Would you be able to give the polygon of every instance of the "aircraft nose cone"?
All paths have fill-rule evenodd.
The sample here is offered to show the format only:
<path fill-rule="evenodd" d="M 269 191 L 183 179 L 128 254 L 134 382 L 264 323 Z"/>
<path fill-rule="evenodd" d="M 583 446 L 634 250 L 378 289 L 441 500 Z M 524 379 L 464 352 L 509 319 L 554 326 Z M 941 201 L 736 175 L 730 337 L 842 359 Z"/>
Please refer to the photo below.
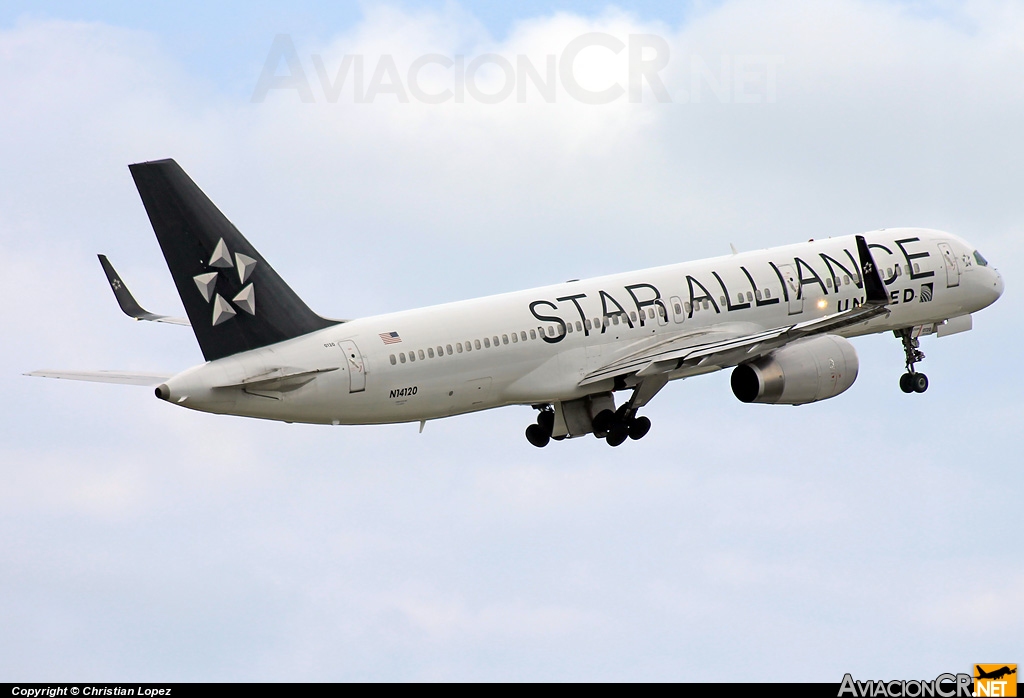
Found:
<path fill-rule="evenodd" d="M 994 277 L 991 288 L 992 298 L 991 303 L 993 303 L 1000 298 L 1004 291 L 1004 282 L 1002 277 L 998 271 L 993 270 Z"/>

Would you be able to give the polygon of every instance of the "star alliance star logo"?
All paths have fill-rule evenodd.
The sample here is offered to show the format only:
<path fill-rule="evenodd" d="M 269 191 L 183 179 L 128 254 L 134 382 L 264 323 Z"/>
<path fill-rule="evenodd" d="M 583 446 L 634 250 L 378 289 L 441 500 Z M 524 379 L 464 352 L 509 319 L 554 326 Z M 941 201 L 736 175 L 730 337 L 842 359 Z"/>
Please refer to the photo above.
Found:
<path fill-rule="evenodd" d="M 216 269 L 236 269 L 243 289 L 232 298 L 230 303 L 215 291 L 219 271 L 213 271 L 197 275 L 193 277 L 200 292 L 208 303 L 212 303 L 212 326 L 216 326 L 229 320 L 237 314 L 231 303 L 239 309 L 251 315 L 255 315 L 255 291 L 252 283 L 245 285 L 258 261 L 242 253 L 234 253 L 234 261 L 222 237 L 216 246 L 207 266 Z"/>

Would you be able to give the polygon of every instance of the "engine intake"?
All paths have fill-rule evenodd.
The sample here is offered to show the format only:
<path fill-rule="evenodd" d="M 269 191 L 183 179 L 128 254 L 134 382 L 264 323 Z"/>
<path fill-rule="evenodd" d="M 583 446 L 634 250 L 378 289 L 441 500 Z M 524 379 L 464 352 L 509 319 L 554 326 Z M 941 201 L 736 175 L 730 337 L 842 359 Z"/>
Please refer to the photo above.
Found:
<path fill-rule="evenodd" d="M 847 390 L 854 382 L 858 374 L 859 364 L 853 345 L 844 338 L 833 335 L 825 335 L 798 341 L 779 349 L 755 361 L 737 366 L 731 376 L 732 391 L 741 402 L 800 405 L 831 398 Z"/>

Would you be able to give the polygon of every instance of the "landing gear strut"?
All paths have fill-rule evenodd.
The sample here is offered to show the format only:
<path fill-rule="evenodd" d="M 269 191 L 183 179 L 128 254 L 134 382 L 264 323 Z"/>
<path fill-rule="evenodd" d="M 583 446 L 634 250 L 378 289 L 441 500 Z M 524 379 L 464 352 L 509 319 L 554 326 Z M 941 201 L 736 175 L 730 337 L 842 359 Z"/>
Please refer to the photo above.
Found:
<path fill-rule="evenodd" d="M 893 331 L 897 337 L 901 339 L 905 354 L 907 372 L 901 376 L 899 383 L 901 390 L 905 393 L 924 393 L 928 387 L 928 379 L 925 374 L 916 372 L 914 367 L 916 363 L 924 360 L 925 355 L 920 349 L 920 343 L 918 338 L 914 336 L 911 328 Z"/>

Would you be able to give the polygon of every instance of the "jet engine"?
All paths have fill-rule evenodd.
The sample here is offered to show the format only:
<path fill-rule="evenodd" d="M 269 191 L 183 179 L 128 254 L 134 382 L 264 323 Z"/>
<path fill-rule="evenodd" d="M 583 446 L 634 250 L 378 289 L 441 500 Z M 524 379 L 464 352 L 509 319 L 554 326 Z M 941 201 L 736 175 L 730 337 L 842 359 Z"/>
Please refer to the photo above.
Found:
<path fill-rule="evenodd" d="M 741 402 L 800 405 L 834 397 L 847 390 L 854 382 L 858 374 L 859 363 L 854 347 L 844 338 L 833 335 L 823 335 L 794 342 L 754 361 L 736 366 L 731 377 L 732 391 Z"/>

